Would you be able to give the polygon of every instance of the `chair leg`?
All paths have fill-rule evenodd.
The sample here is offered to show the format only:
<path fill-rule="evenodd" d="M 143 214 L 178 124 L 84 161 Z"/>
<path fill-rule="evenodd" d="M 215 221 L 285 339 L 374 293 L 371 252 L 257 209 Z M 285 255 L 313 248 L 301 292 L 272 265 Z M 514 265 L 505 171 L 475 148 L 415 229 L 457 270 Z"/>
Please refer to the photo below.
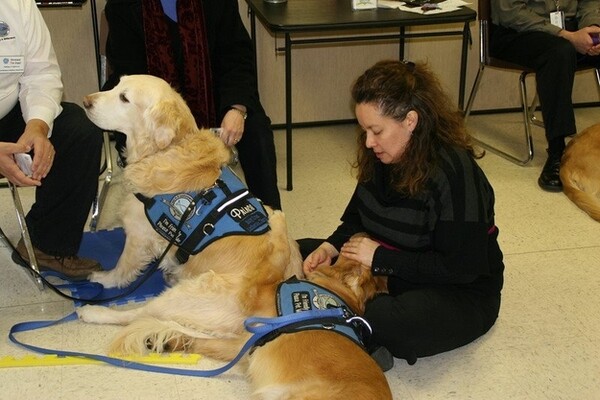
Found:
<path fill-rule="evenodd" d="M 20 227 L 22 237 L 28 254 L 30 267 L 34 272 L 40 273 L 37 260 L 29 234 L 25 219 L 25 216 L 19 194 L 16 186 L 9 182 L 8 185 L 12 195 L 18 222 Z M 44 290 L 44 284 L 41 278 L 33 272 L 31 272 L 32 278 L 40 291 Z M 0 234 L 1 238 L 9 247 L 12 251 L 16 251 L 14 246 L 0 229 Z"/>
<path fill-rule="evenodd" d="M 108 132 L 103 133 L 104 146 L 103 146 L 105 157 L 106 167 L 104 179 L 102 186 L 92 205 L 91 218 L 89 226 L 90 231 L 94 232 L 97 230 L 97 226 L 100 216 L 112 179 L 113 170 L 112 155 L 110 140 Z"/>
<path fill-rule="evenodd" d="M 538 95 L 536 90 L 536 94 L 531 104 L 530 103 L 528 114 L 529 112 L 529 119 L 530 123 L 542 128 L 544 128 L 544 125 L 543 120 L 537 118 L 535 114 L 535 111 L 538 104 Z"/>
<path fill-rule="evenodd" d="M 472 137 L 473 141 L 480 146 L 518 165 L 524 165 L 530 162 L 533 158 L 533 144 L 530 125 L 530 115 L 533 116 L 527 104 L 527 94 L 525 84 L 525 78 L 527 73 L 523 72 L 520 78 L 520 82 L 522 105 L 525 122 L 525 139 L 528 153 L 526 158 L 522 159 L 510 154 L 475 137 Z M 470 114 L 481 80 L 485 66 L 481 62 L 464 112 L 465 123 Z M 533 108 L 535 108 L 535 99 L 534 101 Z"/>
<path fill-rule="evenodd" d="M 526 78 L 529 72 L 523 71 L 520 76 L 520 90 L 525 130 L 525 138 L 527 149 L 527 158 L 519 162 L 524 165 L 531 161 L 534 156 L 533 140 L 531 130 L 531 123 L 535 118 L 533 112 L 535 108 L 537 101 L 537 92 L 532 104 L 528 108 L 528 100 L 526 84 Z"/>
<path fill-rule="evenodd" d="M 485 67 L 483 63 L 480 63 L 478 71 L 466 105 L 464 112 L 464 116 L 465 124 L 469 116 L 481 81 Z"/>

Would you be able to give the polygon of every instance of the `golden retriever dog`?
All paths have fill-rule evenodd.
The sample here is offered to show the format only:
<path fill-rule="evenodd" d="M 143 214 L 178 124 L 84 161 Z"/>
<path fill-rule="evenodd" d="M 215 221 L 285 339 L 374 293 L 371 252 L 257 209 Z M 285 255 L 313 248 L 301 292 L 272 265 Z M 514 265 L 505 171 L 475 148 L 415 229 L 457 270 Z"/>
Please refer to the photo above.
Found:
<path fill-rule="evenodd" d="M 124 249 L 114 270 L 94 273 L 89 279 L 108 287 L 124 287 L 133 282 L 146 266 L 162 254 L 169 242 L 152 228 L 146 217 L 144 204 L 136 195 L 149 199 L 159 195 L 186 192 L 201 193 L 212 190 L 231 157 L 231 150 L 208 129 L 199 129 L 184 99 L 162 79 L 148 75 L 122 76 L 118 85 L 109 91 L 95 93 L 84 97 L 83 104 L 89 119 L 102 129 L 123 132 L 127 138 L 127 165 L 124 170 L 124 185 L 128 193 L 122 203 L 121 216 L 126 238 Z M 301 258 L 295 242 L 288 238 L 284 213 L 267 209 L 269 230 L 263 234 L 232 234 L 211 242 L 205 248 L 182 264 L 176 258 L 177 246 L 173 246 L 159 266 L 170 279 L 195 276 L 206 271 L 229 273 L 239 278 L 249 271 L 265 270 L 258 280 L 250 283 L 242 279 L 235 279 L 239 291 L 252 290 L 252 284 L 263 284 L 301 273 Z M 196 210 L 202 209 L 200 203 Z"/>
<path fill-rule="evenodd" d="M 126 325 L 113 342 L 110 351 L 116 354 L 137 354 L 152 351 L 184 351 L 198 353 L 226 361 L 232 360 L 252 335 L 241 327 L 247 316 L 277 317 L 277 293 L 279 282 L 263 283 L 260 276 L 268 271 L 268 267 L 262 266 L 255 272 L 246 271 L 246 278 L 256 290 L 242 298 L 236 288 L 241 284 L 239 274 L 204 273 L 194 278 L 186 279 L 140 308 L 122 311 L 99 306 L 85 306 L 78 309 L 79 318 L 87 322 L 104 324 L 109 323 Z M 241 361 L 252 384 L 253 390 L 252 399 L 340 399 L 379 400 L 392 399 L 391 391 L 382 370 L 363 348 L 346 336 L 328 329 L 309 329 L 282 334 L 250 351 Z M 363 314 L 366 301 L 385 288 L 385 278 L 371 276 L 370 268 L 340 256 L 333 266 L 321 265 L 307 276 L 307 280 L 336 294 L 358 315 Z M 318 295 L 310 295 L 311 297 L 308 302 L 315 305 L 320 301 L 329 302 Z"/>
<path fill-rule="evenodd" d="M 562 157 L 560 169 L 560 176 L 563 186 L 563 191 L 570 200 L 574 202 L 577 206 L 588 214 L 595 220 L 600 222 L 600 124 L 595 124 L 575 136 L 568 144 Z"/>

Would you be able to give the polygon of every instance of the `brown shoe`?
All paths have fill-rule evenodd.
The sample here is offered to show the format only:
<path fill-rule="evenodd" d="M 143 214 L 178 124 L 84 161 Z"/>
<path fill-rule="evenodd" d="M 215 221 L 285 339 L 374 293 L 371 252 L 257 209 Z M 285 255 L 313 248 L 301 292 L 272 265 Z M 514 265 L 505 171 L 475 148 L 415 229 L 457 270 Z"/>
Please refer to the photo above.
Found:
<path fill-rule="evenodd" d="M 54 272 L 59 274 L 70 280 L 85 280 L 93 272 L 98 271 L 102 271 L 102 266 L 95 260 L 85 258 L 81 258 L 76 255 L 70 256 L 52 256 L 44 253 L 36 248 L 34 250 L 38 265 L 40 271 Z M 20 265 L 29 268 L 29 257 L 23 240 L 21 239 L 12 255 L 13 261 Z"/>

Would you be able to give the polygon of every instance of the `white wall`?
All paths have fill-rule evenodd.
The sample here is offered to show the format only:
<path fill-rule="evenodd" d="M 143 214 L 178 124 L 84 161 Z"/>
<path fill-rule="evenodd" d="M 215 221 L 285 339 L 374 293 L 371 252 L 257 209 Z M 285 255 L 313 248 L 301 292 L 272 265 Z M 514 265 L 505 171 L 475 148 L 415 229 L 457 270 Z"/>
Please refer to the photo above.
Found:
<path fill-rule="evenodd" d="M 41 8 L 42 14 L 49 28 L 62 72 L 65 89 L 64 100 L 80 104 L 84 95 L 98 91 L 98 84 L 96 76 L 96 62 L 93 38 L 91 7 L 90 0 L 89 0 L 80 8 Z M 99 2 L 103 8 L 105 0 L 99 0 Z"/>

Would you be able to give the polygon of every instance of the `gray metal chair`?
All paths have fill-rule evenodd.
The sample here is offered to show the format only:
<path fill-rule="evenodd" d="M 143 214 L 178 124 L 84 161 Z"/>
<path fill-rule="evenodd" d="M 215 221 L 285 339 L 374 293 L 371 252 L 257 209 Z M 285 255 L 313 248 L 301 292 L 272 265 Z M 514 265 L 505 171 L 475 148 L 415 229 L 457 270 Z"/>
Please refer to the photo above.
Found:
<path fill-rule="evenodd" d="M 27 227 L 25 219 L 25 215 L 19 195 L 17 187 L 9 181 L 1 183 L 1 187 L 7 187 L 10 189 L 16 214 L 21 233 L 21 236 L 24 242 L 30 262 L 30 266 L 32 270 L 30 274 L 35 283 L 40 290 L 44 290 L 44 284 L 42 280 L 39 276 L 39 270 L 37 260 Z M 13 243 L 8 238 L 0 226 L 0 238 L 7 246 L 11 252 L 16 251 Z M 33 272 L 34 270 L 37 274 Z"/>
<path fill-rule="evenodd" d="M 112 181 L 113 173 L 113 167 L 111 146 L 110 137 L 108 132 L 103 132 L 104 139 L 103 140 L 103 149 L 105 161 L 105 165 L 102 179 L 103 181 L 102 185 L 91 207 L 91 214 L 89 228 L 92 232 L 96 231 L 101 212 Z"/>
<path fill-rule="evenodd" d="M 526 152 L 527 154 L 525 158 L 520 158 L 491 145 L 477 138 L 473 138 L 477 144 L 484 148 L 489 150 L 514 163 L 520 165 L 525 165 L 533 159 L 534 155 L 533 139 L 531 129 L 532 125 L 543 127 L 543 121 L 535 117 L 535 111 L 538 104 L 537 92 L 534 97 L 532 103 L 528 104 L 528 97 L 526 83 L 526 77 L 530 74 L 535 74 L 535 71 L 526 67 L 501 60 L 490 56 L 489 51 L 489 44 L 490 30 L 492 22 L 491 17 L 491 0 L 478 0 L 479 39 L 479 64 L 478 71 L 465 109 L 464 116 L 466 122 L 471 112 L 474 101 L 480 85 L 485 67 L 490 67 L 521 72 L 519 80 L 522 113 L 523 113 Z M 595 73 L 597 82 L 600 87 L 600 70 L 596 68 Z M 579 70 L 593 69 L 593 67 L 583 67 Z"/>
<path fill-rule="evenodd" d="M 91 210 L 91 216 L 89 228 L 92 232 L 96 231 L 101 212 L 113 178 L 113 166 L 111 145 L 109 132 L 103 132 L 103 143 L 104 160 L 103 183 L 93 204 Z M 99 90 L 103 87 L 107 79 L 109 71 L 109 67 L 105 53 L 105 45 L 108 32 L 108 26 L 103 9 L 100 15 L 99 25 L 96 21 L 93 26 L 94 32 L 94 39 L 97 58 L 98 78 Z M 95 3 L 93 3 L 92 12 L 92 18 L 96 17 Z"/>

